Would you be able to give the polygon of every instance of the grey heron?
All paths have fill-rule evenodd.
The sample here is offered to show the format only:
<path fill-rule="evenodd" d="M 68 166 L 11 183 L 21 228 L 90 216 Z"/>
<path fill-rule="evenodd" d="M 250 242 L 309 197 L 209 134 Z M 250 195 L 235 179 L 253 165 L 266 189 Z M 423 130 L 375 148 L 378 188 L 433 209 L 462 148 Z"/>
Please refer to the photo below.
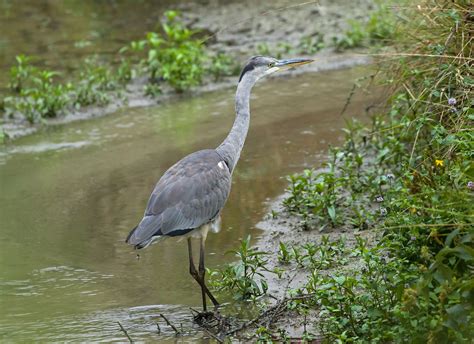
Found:
<path fill-rule="evenodd" d="M 260 78 L 282 69 L 298 66 L 312 62 L 312 60 L 303 58 L 280 60 L 271 57 L 255 56 L 248 60 L 240 75 L 235 98 L 236 117 L 230 132 L 222 143 L 215 149 L 200 150 L 185 157 L 169 168 L 158 181 L 149 199 L 144 216 L 138 225 L 131 231 L 126 240 L 127 244 L 134 245 L 136 249 L 143 249 L 159 239 L 181 236 L 187 237 L 189 260 L 189 272 L 201 287 L 203 309 L 206 313 L 206 294 L 210 299 L 216 308 L 219 304 L 204 283 L 205 269 L 204 262 L 206 237 L 209 231 L 218 232 L 220 225 L 220 214 L 230 193 L 232 175 L 240 156 L 248 131 L 250 119 L 250 107 L 249 103 L 251 89 Z M 198 269 L 196 269 L 193 258 L 191 237 L 200 238 L 200 256 Z"/>

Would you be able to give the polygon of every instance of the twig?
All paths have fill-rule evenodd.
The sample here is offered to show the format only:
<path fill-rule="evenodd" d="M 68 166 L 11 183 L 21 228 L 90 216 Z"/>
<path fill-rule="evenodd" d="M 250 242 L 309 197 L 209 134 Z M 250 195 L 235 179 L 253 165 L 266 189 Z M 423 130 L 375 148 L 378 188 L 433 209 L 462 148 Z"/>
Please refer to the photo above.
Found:
<path fill-rule="evenodd" d="M 281 310 L 280 308 L 286 305 L 286 303 L 296 300 L 302 300 L 313 297 L 317 294 L 311 293 L 309 294 L 301 295 L 288 298 L 284 298 L 279 302 L 259 315 L 253 319 L 243 324 L 237 328 L 226 333 L 226 335 L 231 335 L 236 333 L 256 323 L 261 319 L 266 316 L 275 312 L 279 314 Z M 276 316 L 273 316 L 272 318 L 272 319 Z"/>
<path fill-rule="evenodd" d="M 462 56 L 446 55 L 429 54 L 409 53 L 359 53 L 357 54 L 351 54 L 354 56 L 368 56 L 389 57 L 425 57 L 440 58 L 455 59 L 459 59 L 469 61 L 474 61 L 474 58 L 466 57 Z"/>
<path fill-rule="evenodd" d="M 206 334 L 210 336 L 218 342 L 220 343 L 224 343 L 224 340 L 220 338 L 216 335 L 207 329 L 208 328 L 202 327 Z"/>
<path fill-rule="evenodd" d="M 341 111 L 339 115 L 340 116 L 342 116 L 345 112 L 350 104 L 353 96 L 354 96 L 357 85 L 358 84 L 354 83 L 352 88 L 350 92 L 348 97 L 347 98 L 342 110 Z"/>
<path fill-rule="evenodd" d="M 164 319 L 167 324 L 168 325 L 175 331 L 176 335 L 180 335 L 181 333 L 165 316 L 161 313 L 160 312 L 160 316 Z"/>
<path fill-rule="evenodd" d="M 130 336 L 127 331 L 118 320 L 117 322 L 119 326 L 121 331 L 125 334 L 128 339 L 130 343 L 134 343 L 134 342 Z"/>
<path fill-rule="evenodd" d="M 191 311 L 197 313 L 195 314 L 200 314 L 201 312 L 191 307 L 188 308 L 191 310 Z"/>

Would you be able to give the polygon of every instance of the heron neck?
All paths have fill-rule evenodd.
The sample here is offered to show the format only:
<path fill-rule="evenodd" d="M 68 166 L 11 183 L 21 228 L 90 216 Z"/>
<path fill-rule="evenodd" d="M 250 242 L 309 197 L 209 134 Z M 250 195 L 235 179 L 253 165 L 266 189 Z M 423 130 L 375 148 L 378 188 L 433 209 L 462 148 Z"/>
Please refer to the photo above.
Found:
<path fill-rule="evenodd" d="M 253 86 L 257 80 L 254 80 L 252 77 L 245 77 L 239 82 L 236 93 L 235 105 L 236 117 L 230 132 L 226 138 L 216 150 L 225 161 L 231 172 L 233 171 L 238 161 L 248 132 L 250 120 L 250 108 L 249 104 L 250 100 L 250 93 Z"/>

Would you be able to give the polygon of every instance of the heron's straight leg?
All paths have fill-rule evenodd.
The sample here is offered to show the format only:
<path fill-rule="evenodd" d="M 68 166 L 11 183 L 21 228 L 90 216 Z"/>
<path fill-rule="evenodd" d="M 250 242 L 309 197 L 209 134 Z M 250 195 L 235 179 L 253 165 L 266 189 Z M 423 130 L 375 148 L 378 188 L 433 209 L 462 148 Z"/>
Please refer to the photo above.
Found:
<path fill-rule="evenodd" d="M 200 242 L 200 257 L 198 271 L 198 275 L 200 280 L 202 296 L 203 308 L 205 312 L 206 310 L 206 302 L 205 283 L 205 278 L 204 280 L 205 275 L 204 258 L 205 236 L 202 236 Z"/>
<path fill-rule="evenodd" d="M 196 269 L 193 259 L 192 248 L 191 238 L 189 236 L 188 241 L 189 265 L 189 271 L 192 276 L 198 283 L 201 287 L 201 288 L 209 297 L 215 306 L 218 306 L 219 304 L 217 301 L 207 288 L 204 283 L 204 274 L 202 278 L 201 279 L 200 275 Z M 206 306 L 205 301 L 204 299 L 203 304 L 204 311 L 206 311 Z M 202 265 L 204 269 L 204 261 L 202 261 Z M 202 251 L 202 255 L 204 254 Z"/>
<path fill-rule="evenodd" d="M 215 307 L 219 306 L 218 302 L 208 289 L 205 284 L 205 267 L 204 263 L 205 249 L 205 242 L 206 238 L 205 236 L 201 238 L 200 245 L 200 251 L 199 272 L 199 276 L 201 280 L 201 284 L 203 292 L 203 301 L 205 297 L 204 292 L 205 291 L 208 296 Z"/>

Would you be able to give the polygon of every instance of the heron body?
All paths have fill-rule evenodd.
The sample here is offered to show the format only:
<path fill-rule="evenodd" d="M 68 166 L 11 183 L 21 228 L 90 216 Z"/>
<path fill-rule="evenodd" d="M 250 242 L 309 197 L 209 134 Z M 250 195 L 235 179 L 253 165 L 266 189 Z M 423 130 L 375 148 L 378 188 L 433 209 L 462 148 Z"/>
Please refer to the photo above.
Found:
<path fill-rule="evenodd" d="M 236 117 L 233 126 L 225 140 L 215 149 L 208 149 L 195 152 L 183 158 L 165 172 L 156 185 L 150 197 L 143 217 L 139 224 L 128 235 L 126 242 L 138 249 L 145 248 L 155 241 L 168 237 L 175 237 L 184 236 L 188 238 L 189 263 L 190 272 L 201 287 L 202 293 L 203 307 L 206 311 L 206 295 L 210 298 L 214 305 L 219 305 L 205 285 L 204 280 L 205 269 L 204 264 L 204 247 L 208 231 L 219 232 L 220 214 L 230 193 L 232 173 L 239 159 L 249 127 L 250 119 L 250 93 L 253 86 L 262 76 L 269 74 L 285 67 L 291 67 L 311 62 L 307 59 L 296 59 L 279 61 L 270 57 L 257 56 L 251 58 L 243 68 L 237 88 L 235 105 L 236 111 Z M 191 237 L 200 237 L 200 251 L 199 270 L 195 268 L 192 252 Z"/>
<path fill-rule="evenodd" d="M 187 156 L 168 169 L 156 185 L 149 199 L 144 216 L 139 224 L 129 235 L 127 242 L 134 245 L 138 249 L 146 247 L 154 241 L 161 238 L 195 234 L 196 230 L 202 226 L 212 222 L 218 218 L 230 192 L 231 182 L 231 172 L 221 156 L 213 149 L 197 151 Z"/>

